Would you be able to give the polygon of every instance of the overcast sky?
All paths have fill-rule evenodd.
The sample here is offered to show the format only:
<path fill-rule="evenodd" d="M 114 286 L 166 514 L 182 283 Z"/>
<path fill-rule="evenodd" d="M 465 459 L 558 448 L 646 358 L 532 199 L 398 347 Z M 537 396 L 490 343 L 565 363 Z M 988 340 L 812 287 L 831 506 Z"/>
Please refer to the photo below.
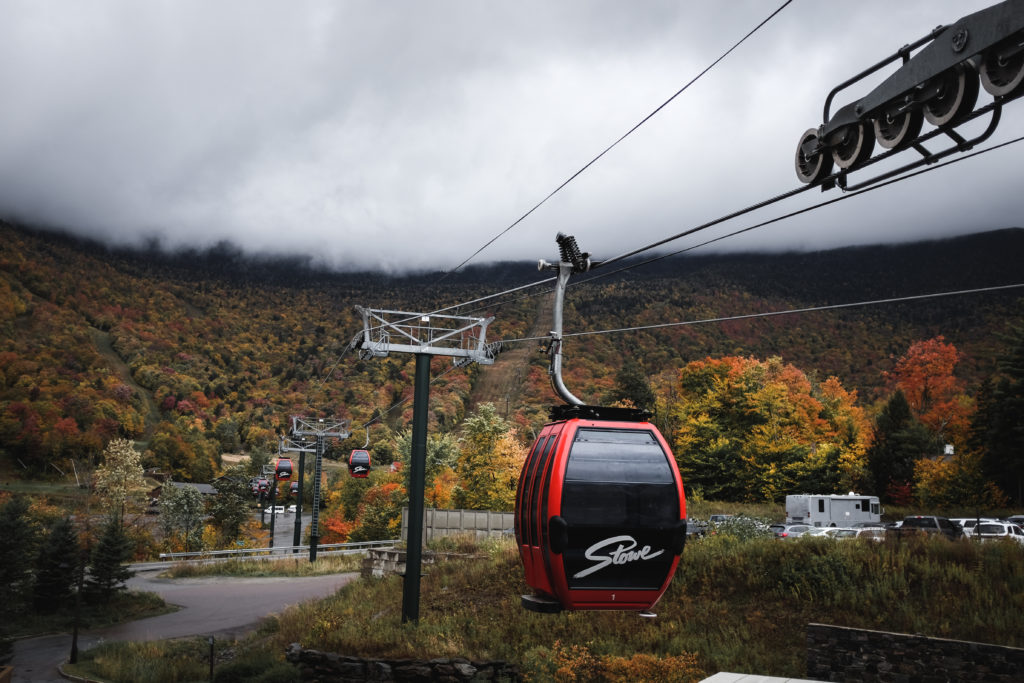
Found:
<path fill-rule="evenodd" d="M 0 0 L 0 216 L 132 246 L 157 237 L 168 248 L 232 241 L 248 251 L 306 255 L 343 269 L 453 268 L 497 235 L 662 103 L 782 4 L 782 0 L 581 0 L 281 1 L 239 0 Z M 792 162 L 799 134 L 821 123 L 823 101 L 832 87 L 930 31 L 993 2 L 920 0 L 844 2 L 797 0 L 662 111 L 472 261 L 555 258 L 555 233 L 575 234 L 581 248 L 601 259 L 621 254 L 798 186 Z M 809 249 L 936 237 L 1024 225 L 1020 144 L 716 244 L 715 249 Z M 832 196 L 813 190 L 754 215 L 665 246 L 673 251 Z M 1024 101 L 1009 104 L 990 144 L 1024 135 Z M 837 97 L 837 106 L 866 94 Z"/>

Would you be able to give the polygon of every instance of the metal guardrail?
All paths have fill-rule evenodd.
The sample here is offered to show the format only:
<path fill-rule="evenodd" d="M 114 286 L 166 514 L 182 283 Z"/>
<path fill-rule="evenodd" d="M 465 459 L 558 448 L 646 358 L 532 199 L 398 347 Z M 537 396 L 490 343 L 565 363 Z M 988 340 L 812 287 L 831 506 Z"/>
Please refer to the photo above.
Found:
<path fill-rule="evenodd" d="M 297 546 L 279 546 L 264 548 L 251 548 L 205 551 L 166 553 L 159 553 L 159 560 L 186 560 L 229 559 L 233 557 L 247 558 L 276 557 L 304 552 L 308 553 L 309 545 L 299 545 Z M 369 549 L 379 547 L 394 547 L 401 539 L 347 543 L 327 544 L 317 544 L 318 552 L 340 554 L 362 552 Z"/>

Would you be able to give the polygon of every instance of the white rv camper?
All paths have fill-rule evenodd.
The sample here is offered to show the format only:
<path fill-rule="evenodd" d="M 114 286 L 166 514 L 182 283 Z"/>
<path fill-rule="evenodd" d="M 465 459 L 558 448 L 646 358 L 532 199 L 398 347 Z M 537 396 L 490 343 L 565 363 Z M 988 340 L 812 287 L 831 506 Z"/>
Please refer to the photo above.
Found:
<path fill-rule="evenodd" d="M 847 527 L 860 522 L 880 524 L 880 518 L 883 511 L 878 498 L 851 493 L 844 495 L 822 494 L 807 494 L 787 495 L 786 500 L 787 523 L 800 523 L 820 527 Z"/>

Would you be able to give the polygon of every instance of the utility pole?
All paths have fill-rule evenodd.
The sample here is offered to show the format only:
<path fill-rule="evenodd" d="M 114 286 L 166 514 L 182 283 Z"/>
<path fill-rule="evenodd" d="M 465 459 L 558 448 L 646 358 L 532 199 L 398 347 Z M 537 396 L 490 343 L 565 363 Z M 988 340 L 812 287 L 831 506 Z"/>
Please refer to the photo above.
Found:
<path fill-rule="evenodd" d="M 316 420 L 309 420 L 293 415 L 291 435 L 300 437 L 307 436 L 315 437 L 315 452 L 316 456 L 314 471 L 310 550 L 310 562 L 315 562 L 319 537 L 319 509 L 322 472 L 322 460 L 325 448 L 326 438 L 347 439 L 350 435 L 349 428 L 349 420 L 331 419 L 320 418 Z"/>
<path fill-rule="evenodd" d="M 351 343 L 350 348 L 358 348 L 361 358 L 385 357 L 392 351 L 416 354 L 411 455 L 410 460 L 409 520 L 406 565 L 403 588 L 402 622 L 418 622 L 422 553 L 427 425 L 429 398 L 429 372 L 432 355 L 450 356 L 457 368 L 471 363 L 492 364 L 500 344 L 486 344 L 486 329 L 493 317 L 483 318 L 442 315 L 427 315 L 409 312 L 367 309 L 356 305 L 363 317 L 364 329 Z"/>

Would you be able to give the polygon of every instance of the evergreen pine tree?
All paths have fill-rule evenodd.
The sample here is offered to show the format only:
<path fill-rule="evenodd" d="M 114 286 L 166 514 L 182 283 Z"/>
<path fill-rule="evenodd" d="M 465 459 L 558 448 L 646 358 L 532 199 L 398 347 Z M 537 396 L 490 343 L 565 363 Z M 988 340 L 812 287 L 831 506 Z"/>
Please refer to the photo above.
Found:
<path fill-rule="evenodd" d="M 897 389 L 883 409 L 876 422 L 875 440 L 868 452 L 868 468 L 874 483 L 876 493 L 888 501 L 892 498 L 891 491 L 908 487 L 913 480 L 915 459 L 938 453 L 939 444 L 927 428 L 913 417 L 909 403 L 901 390 Z"/>
<path fill-rule="evenodd" d="M 10 499 L 0 505 L 0 538 L 3 538 L 8 549 L 0 563 L 0 666 L 9 660 L 13 653 L 12 643 L 6 635 L 17 620 L 17 616 L 25 611 L 25 597 L 31 594 L 31 560 L 35 552 L 36 532 L 27 515 L 29 505 L 26 497 L 18 496 Z"/>
<path fill-rule="evenodd" d="M 986 476 L 1019 505 L 1024 503 L 1024 327 L 1012 328 L 1010 352 L 998 360 L 998 378 L 993 382 L 987 382 L 983 393 L 979 395 L 978 406 L 972 425 L 972 443 L 983 451 L 982 467 Z"/>
<path fill-rule="evenodd" d="M 632 355 L 626 355 L 622 366 L 617 373 L 615 385 L 605 399 L 610 403 L 623 400 L 629 400 L 635 407 L 650 410 L 655 407 L 656 396 L 640 363 Z"/>
<path fill-rule="evenodd" d="M 124 590 L 126 581 L 133 576 L 134 572 L 124 565 L 132 556 L 132 542 L 124 532 L 119 517 L 112 515 L 105 524 L 99 539 L 91 554 L 89 575 L 86 581 L 87 590 L 91 597 L 106 605 L 116 590 Z"/>
<path fill-rule="evenodd" d="M 33 605 L 39 613 L 53 613 L 63 605 L 67 605 L 71 599 L 78 569 L 79 553 L 78 539 L 69 518 L 63 518 L 54 523 L 47 535 L 43 540 L 36 557 L 35 570 L 36 580 L 33 593 Z"/>

